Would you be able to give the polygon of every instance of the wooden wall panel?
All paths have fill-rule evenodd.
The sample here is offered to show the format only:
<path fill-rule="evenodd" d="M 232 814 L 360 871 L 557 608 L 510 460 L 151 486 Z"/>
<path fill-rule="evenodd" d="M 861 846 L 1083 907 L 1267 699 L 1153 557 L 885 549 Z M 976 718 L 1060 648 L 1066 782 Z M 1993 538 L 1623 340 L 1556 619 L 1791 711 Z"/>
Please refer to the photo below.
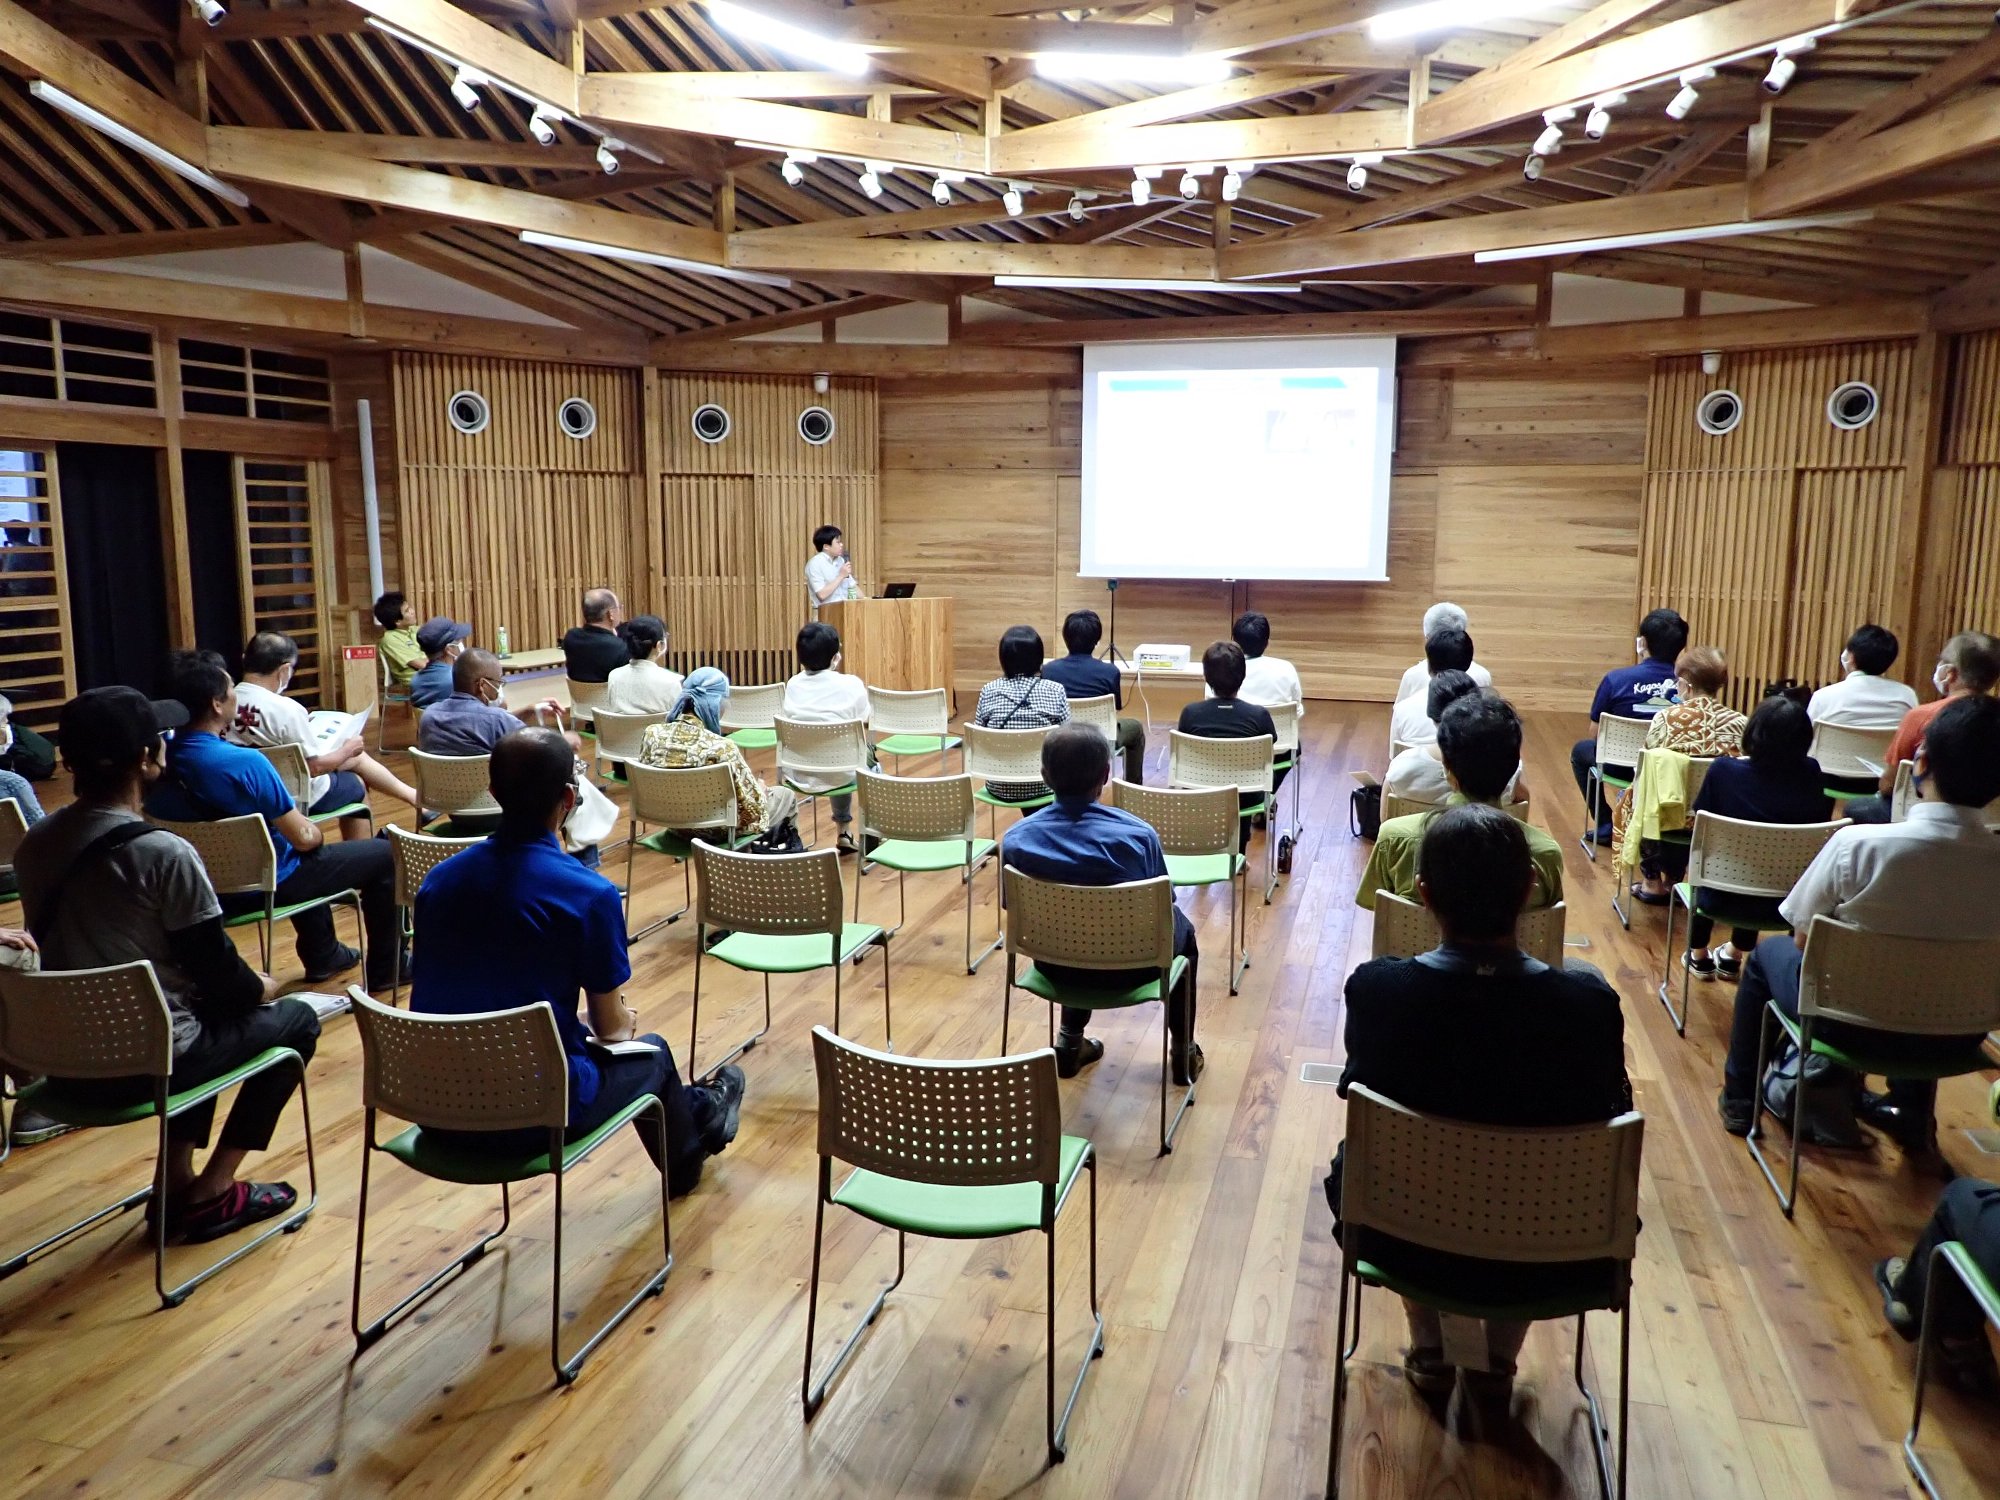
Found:
<path fill-rule="evenodd" d="M 1798 476 L 1795 561 L 1791 583 L 1790 632 L 1783 674 L 1807 683 L 1829 680 L 1839 674 L 1839 657 L 1849 635 L 1858 624 L 1887 617 L 1894 588 L 1896 510 L 1906 478 L 1904 469 L 1806 470 Z"/>
<path fill-rule="evenodd" d="M 1931 654 L 1951 634 L 1967 628 L 2000 633 L 2000 330 L 1963 336 L 1954 342 L 1952 386 L 1943 451 L 1944 463 L 1935 482 L 1934 514 L 1927 532 L 1925 622 L 1920 657 L 1911 670 L 1920 674 L 1932 659 Z"/>
<path fill-rule="evenodd" d="M 636 380 L 631 372 L 597 366 L 563 365 L 466 357 L 400 354 L 394 360 L 398 432 L 404 464 L 477 468 L 630 474 L 638 465 L 639 435 Z M 446 408 L 453 393 L 469 389 L 486 396 L 491 412 L 491 423 L 481 434 L 465 435 L 451 427 Z M 590 400 L 599 414 L 596 431 L 584 440 L 569 439 L 557 425 L 557 410 L 571 396 Z"/>
<path fill-rule="evenodd" d="M 75 660 L 68 599 L 58 471 L 54 449 L 9 449 L 0 452 L 0 497 L 25 510 L 25 518 L 7 522 L 0 559 L 0 679 L 17 721 L 45 732 L 52 728 L 62 706 L 76 691 Z"/>
<path fill-rule="evenodd" d="M 1717 376 L 1704 375 L 1699 356 L 1659 360 L 1652 385 L 1647 464 L 1654 471 L 1744 472 L 1765 469 L 1886 467 L 1903 465 L 1914 341 L 1902 340 L 1727 354 Z M 1835 387 L 1853 379 L 1873 383 L 1882 399 L 1882 415 L 1866 428 L 1843 432 L 1825 419 L 1825 402 Z M 1693 419 L 1696 403 L 1706 392 L 1732 389 L 1743 399 L 1743 420 L 1734 431 L 1717 437 L 1703 432 Z"/>
<path fill-rule="evenodd" d="M 237 560 L 242 638 L 266 629 L 289 634 L 299 649 L 291 691 L 310 707 L 332 707 L 328 691 L 326 625 L 328 560 L 330 556 L 327 490 L 324 462 L 281 463 L 236 457 L 231 461 L 237 525 Z"/>
<path fill-rule="evenodd" d="M 2000 465 L 2000 330 L 1962 336 L 1955 343 L 1953 389 L 1944 462 L 1951 465 Z"/>

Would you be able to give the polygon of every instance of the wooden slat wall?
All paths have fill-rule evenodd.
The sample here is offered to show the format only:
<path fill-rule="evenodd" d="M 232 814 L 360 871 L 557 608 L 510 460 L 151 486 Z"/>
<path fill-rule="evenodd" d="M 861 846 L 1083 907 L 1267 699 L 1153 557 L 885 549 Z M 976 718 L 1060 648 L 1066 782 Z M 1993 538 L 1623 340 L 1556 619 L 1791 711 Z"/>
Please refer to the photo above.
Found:
<path fill-rule="evenodd" d="M 15 720 L 44 731 L 52 727 L 61 707 L 76 690 L 57 468 L 53 449 L 9 449 L 0 454 L 0 496 L 28 508 L 28 520 L 7 523 L 4 551 L 0 551 L 0 683 L 12 703 Z"/>
<path fill-rule="evenodd" d="M 259 630 L 280 631 L 292 637 L 299 649 L 291 692 L 310 707 L 329 706 L 325 673 L 329 561 L 327 485 L 324 462 L 282 463 L 237 457 L 231 462 L 236 504 L 241 622 L 244 639 Z"/>
<path fill-rule="evenodd" d="M 1966 628 L 2000 631 L 2000 331 L 1965 336 L 1956 341 L 1952 390 L 1942 468 L 1937 476 L 1934 512 L 1928 532 L 1932 592 L 1925 611 L 1924 649 L 1932 652 L 1949 635 Z M 1927 653 L 1913 670 L 1920 673 L 1932 658 Z"/>

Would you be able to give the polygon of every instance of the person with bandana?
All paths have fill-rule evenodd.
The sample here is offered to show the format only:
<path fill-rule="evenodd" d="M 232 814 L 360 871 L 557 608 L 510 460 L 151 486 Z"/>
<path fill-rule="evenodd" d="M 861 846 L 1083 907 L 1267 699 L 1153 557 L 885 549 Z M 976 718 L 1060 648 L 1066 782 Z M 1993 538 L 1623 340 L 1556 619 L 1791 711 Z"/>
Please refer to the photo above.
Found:
<path fill-rule="evenodd" d="M 760 784 L 739 746 L 720 733 L 720 717 L 731 687 L 725 674 L 713 667 L 700 667 L 688 675 L 667 723 L 649 727 L 643 736 L 637 764 L 670 769 L 723 765 L 729 769 L 736 796 L 738 837 L 754 837 L 782 827 L 793 819 L 797 798 L 788 788 Z"/>

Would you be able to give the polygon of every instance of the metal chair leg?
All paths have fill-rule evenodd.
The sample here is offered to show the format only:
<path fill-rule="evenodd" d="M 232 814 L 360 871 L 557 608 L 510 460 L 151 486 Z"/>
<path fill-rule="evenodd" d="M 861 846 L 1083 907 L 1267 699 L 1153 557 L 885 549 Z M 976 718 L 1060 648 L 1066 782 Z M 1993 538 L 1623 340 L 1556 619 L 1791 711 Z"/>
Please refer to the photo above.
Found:
<path fill-rule="evenodd" d="M 1609 1431 L 1598 1396 L 1584 1378 L 1583 1369 L 1586 1333 L 1586 1314 L 1578 1314 L 1573 1378 L 1588 1407 L 1595 1459 L 1603 1500 L 1613 1500 L 1614 1489 L 1611 1458 L 1608 1447 Z M 1628 1304 L 1621 1312 L 1620 1426 L 1618 1442 L 1618 1474 L 1615 1491 L 1617 1500 L 1625 1500 L 1625 1464 L 1630 1325 Z"/>
<path fill-rule="evenodd" d="M 967 901 L 967 975 L 976 974 L 981 963 L 1004 945 L 1004 928 L 999 919 L 1001 868 L 996 864 L 996 934 L 994 939 L 986 945 L 975 955 L 973 949 L 974 878 L 978 866 L 971 858 L 971 843 L 967 841 L 968 861 L 964 877 Z"/>
<path fill-rule="evenodd" d="M 1674 914 L 1681 897 L 1677 884 L 1669 894 L 1662 978 L 1657 991 L 1658 997 L 1675 1023 L 1678 1034 L 1685 1038 L 1689 996 L 1688 971 L 1685 961 L 1681 966 L 1683 978 L 1680 1010 L 1676 1011 L 1669 994 L 1673 964 L 1672 959 L 1673 952 Z M 1690 928 L 1693 913 L 1690 906 Z"/>
<path fill-rule="evenodd" d="M 355 1268 L 350 1323 L 356 1342 L 356 1357 L 379 1340 L 402 1315 L 430 1297 L 438 1288 L 479 1262 L 493 1243 L 503 1236 L 511 1225 L 511 1196 L 508 1184 L 502 1183 L 502 1220 L 500 1226 L 441 1268 L 373 1322 L 365 1325 L 361 1322 L 361 1298 L 370 1160 L 376 1149 L 373 1143 L 373 1123 L 370 1119 L 364 1144 L 360 1200 L 357 1218 Z"/>
<path fill-rule="evenodd" d="M 895 1278 L 880 1291 L 816 1384 L 812 1379 L 812 1343 L 816 1317 L 816 1303 L 821 1261 L 821 1245 L 825 1200 L 823 1195 L 817 1205 L 813 1265 L 809 1289 L 809 1312 L 803 1401 L 805 1420 L 810 1423 L 824 1403 L 828 1390 L 878 1316 L 889 1296 L 901 1284 L 906 1268 L 906 1234 L 897 1230 L 897 1266 Z"/>
<path fill-rule="evenodd" d="M 1594 864 L 1597 860 L 1596 831 L 1601 826 L 1602 814 L 1602 782 L 1594 765 L 1587 773 L 1585 795 L 1587 824 L 1580 842 L 1588 858 Z"/>
<path fill-rule="evenodd" d="M 2000 1327 L 2000 1300 L 1996 1300 L 1990 1289 L 1966 1274 L 1962 1259 L 1967 1253 L 1961 1243 L 1955 1241 L 1937 1245 L 1932 1252 L 1917 1355 L 1918 1366 L 1911 1420 L 1903 1445 L 1906 1464 L 1930 1500 L 1941 1500 L 1941 1492 L 1933 1475 L 1918 1453 L 1916 1445 L 1922 1414 L 1934 1335 L 1933 1317 L 1947 1269 L 1968 1295 L 1972 1297 L 1990 1324 Z"/>
<path fill-rule="evenodd" d="M 1800 1051 L 1800 1077 L 1794 1092 L 1789 1159 L 1789 1188 L 1781 1188 L 1774 1171 L 1760 1148 L 1764 1102 L 1764 1079 L 1769 1050 L 1770 1028 L 1767 1020 L 1761 1025 L 1756 1067 L 1753 1077 L 1752 1121 L 1745 1139 L 1749 1151 L 1777 1198 L 1786 1218 L 1793 1218 L 1796 1204 L 1800 1159 L 1800 1136 L 1803 1129 L 1806 1092 L 1805 1065 L 1811 1054 L 1811 1024 L 1804 1021 L 1796 1035 L 1783 1022 L 1787 1019 L 1778 1011 L 1775 1001 L 1767 1001 L 1767 1014 L 1779 1017 L 1782 1031 L 1792 1036 Z"/>
<path fill-rule="evenodd" d="M 1332 1430 L 1330 1435 L 1327 1490 L 1328 1500 L 1336 1500 L 1339 1492 L 1339 1462 L 1342 1446 L 1348 1367 L 1348 1362 L 1359 1342 L 1361 1325 L 1361 1284 L 1352 1275 L 1345 1256 L 1340 1271 L 1336 1337 L 1336 1357 L 1333 1378 Z M 1352 1341 L 1348 1336 L 1349 1291 L 1351 1285 L 1354 1293 L 1354 1319 Z"/>
<path fill-rule="evenodd" d="M 552 1159 L 556 1164 L 554 1257 L 550 1352 L 557 1386 L 572 1384 L 586 1359 L 617 1329 L 643 1300 L 661 1295 L 673 1267 L 669 1227 L 666 1233 L 666 1263 L 593 1333 L 580 1349 L 566 1361 L 561 1358 L 560 1335 L 562 1321 L 561 1284 L 564 1167 L 560 1129 L 552 1133 Z M 664 1143 L 667 1126 L 664 1102 L 655 1098 L 651 1105 Z M 667 1213 L 666 1166 L 663 1160 L 659 1169 L 663 1184 L 662 1201 L 663 1221 Z"/>
<path fill-rule="evenodd" d="M 1058 1421 L 1055 1410 L 1055 1309 L 1056 1305 L 1055 1226 L 1052 1222 L 1047 1233 L 1048 1286 L 1047 1291 L 1047 1380 L 1048 1456 L 1051 1465 L 1065 1461 L 1068 1427 L 1092 1363 L 1103 1355 L 1105 1344 L 1105 1325 L 1097 1297 L 1097 1199 L 1094 1153 L 1085 1155 L 1083 1165 L 1090 1178 L 1090 1292 L 1094 1328 L 1091 1342 L 1081 1363 Z"/>

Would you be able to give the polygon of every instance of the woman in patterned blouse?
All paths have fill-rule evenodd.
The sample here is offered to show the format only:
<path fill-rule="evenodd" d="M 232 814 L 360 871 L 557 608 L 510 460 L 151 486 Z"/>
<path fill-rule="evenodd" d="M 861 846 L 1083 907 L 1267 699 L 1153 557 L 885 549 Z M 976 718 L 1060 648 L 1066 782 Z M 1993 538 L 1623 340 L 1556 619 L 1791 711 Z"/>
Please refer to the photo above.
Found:
<path fill-rule="evenodd" d="M 688 675 L 668 723 L 650 726 L 643 735 L 638 763 L 658 768 L 686 768 L 722 764 L 729 769 L 736 796 L 738 837 L 757 836 L 793 818 L 796 797 L 789 789 L 760 784 L 738 745 L 720 734 L 720 713 L 729 693 L 729 681 L 720 670 L 703 666 Z"/>
<path fill-rule="evenodd" d="M 1689 646 L 1676 659 L 1678 702 L 1656 714 L 1648 729 L 1646 747 L 1676 752 L 1691 758 L 1733 758 L 1740 755 L 1747 718 L 1721 701 L 1717 695 L 1727 686 L 1729 672 L 1724 652 L 1713 646 Z M 1684 843 L 1646 839 L 1641 845 L 1641 881 L 1632 886 L 1633 897 L 1647 904 L 1660 905 L 1667 903 L 1672 887 L 1685 874 L 1688 849 Z"/>

